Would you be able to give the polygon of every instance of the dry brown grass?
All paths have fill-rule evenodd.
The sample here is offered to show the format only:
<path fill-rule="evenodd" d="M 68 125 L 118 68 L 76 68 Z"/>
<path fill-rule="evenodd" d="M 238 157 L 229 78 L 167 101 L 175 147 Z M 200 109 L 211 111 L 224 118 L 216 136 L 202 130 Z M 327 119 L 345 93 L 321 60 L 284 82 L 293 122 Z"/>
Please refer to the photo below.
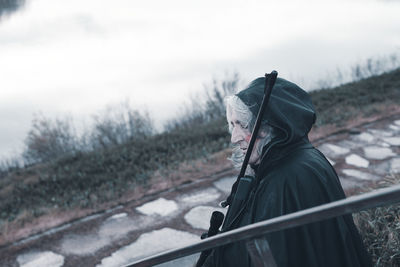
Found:
<path fill-rule="evenodd" d="M 400 204 L 386 206 L 363 211 L 362 211 L 353 215 L 354 220 L 359 230 L 365 245 L 373 260 L 375 266 L 400 266 Z M 392 174 L 387 177 L 375 185 L 378 187 L 386 187 L 400 183 L 400 174 Z"/>

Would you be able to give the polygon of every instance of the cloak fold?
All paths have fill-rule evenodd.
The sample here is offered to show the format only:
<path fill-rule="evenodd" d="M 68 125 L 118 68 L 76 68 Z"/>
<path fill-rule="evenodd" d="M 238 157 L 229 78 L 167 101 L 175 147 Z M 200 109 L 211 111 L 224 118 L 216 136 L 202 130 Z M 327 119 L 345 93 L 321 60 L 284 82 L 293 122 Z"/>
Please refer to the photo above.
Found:
<path fill-rule="evenodd" d="M 316 118 L 314 109 L 309 95 L 298 86 L 283 79 L 278 78 L 275 85 L 263 120 L 276 130 L 275 135 L 270 142 L 264 147 L 261 162 L 257 167 L 255 180 L 245 186 L 238 186 L 228 212 L 222 228 L 223 232 L 253 223 L 327 203 L 345 198 L 345 196 L 336 172 L 324 156 L 309 143 L 307 136 Z M 372 266 L 370 257 L 366 251 L 351 216 L 348 215 L 272 233 L 265 235 L 275 260 L 279 267 L 312 266 L 319 267 L 323 266 L 342 267 Z M 214 249 L 203 266 L 234 267 L 251 267 L 251 261 L 244 242 L 240 241 Z M 258 78 L 237 95 L 249 108 L 253 114 L 257 115 L 263 94 L 264 78 Z"/>

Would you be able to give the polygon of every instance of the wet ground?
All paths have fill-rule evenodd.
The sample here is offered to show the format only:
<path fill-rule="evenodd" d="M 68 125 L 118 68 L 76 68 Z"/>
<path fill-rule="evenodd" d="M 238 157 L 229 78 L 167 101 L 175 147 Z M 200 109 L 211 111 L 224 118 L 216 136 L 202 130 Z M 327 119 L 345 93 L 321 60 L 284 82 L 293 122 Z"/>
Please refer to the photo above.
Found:
<path fill-rule="evenodd" d="M 225 199 L 236 177 L 230 171 L 209 179 L 204 179 L 195 183 L 183 185 L 160 194 L 143 199 L 141 203 L 129 204 L 117 207 L 104 213 L 82 219 L 73 223 L 64 225 L 41 234 L 22 240 L 0 250 L 0 266 L 19 266 L 23 267 L 46 266 L 52 267 L 65 266 L 99 266 L 103 267 L 120 266 L 158 252 L 186 245 L 199 240 L 199 236 L 208 229 L 210 216 L 213 210 L 226 211 L 218 206 L 219 202 Z M 347 193 L 371 183 L 378 181 L 388 174 L 400 172 L 400 115 L 366 124 L 356 128 L 323 138 L 313 144 L 322 151 L 335 168 L 340 178 L 343 187 Z M 171 266 L 191 266 L 199 255 L 193 255 L 182 259 L 160 265 L 164 267 Z"/>

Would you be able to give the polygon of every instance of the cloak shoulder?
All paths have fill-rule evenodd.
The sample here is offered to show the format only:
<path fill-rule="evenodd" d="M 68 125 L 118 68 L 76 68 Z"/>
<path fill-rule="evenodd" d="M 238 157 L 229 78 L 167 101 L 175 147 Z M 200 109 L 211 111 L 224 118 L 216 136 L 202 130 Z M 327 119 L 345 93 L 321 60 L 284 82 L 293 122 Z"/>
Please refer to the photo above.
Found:
<path fill-rule="evenodd" d="M 259 211 L 255 213 L 264 215 L 261 217 L 270 218 L 334 201 L 345 197 L 338 178 L 334 170 L 329 163 L 315 148 L 300 150 L 285 158 L 271 169 L 267 170 L 267 174 L 262 174 L 261 181 L 256 193 L 257 199 L 254 201 L 259 204 Z M 273 207 L 278 209 L 265 211 L 263 207 L 267 205 Z"/>
<path fill-rule="evenodd" d="M 297 151 L 272 168 L 263 178 L 256 192 L 252 210 L 252 221 L 257 222 L 334 201 L 345 197 L 336 174 L 334 170 L 323 156 L 315 148 Z M 351 216 L 342 216 L 323 221 L 268 234 L 266 236 L 278 266 L 371 266 L 353 222 Z"/>

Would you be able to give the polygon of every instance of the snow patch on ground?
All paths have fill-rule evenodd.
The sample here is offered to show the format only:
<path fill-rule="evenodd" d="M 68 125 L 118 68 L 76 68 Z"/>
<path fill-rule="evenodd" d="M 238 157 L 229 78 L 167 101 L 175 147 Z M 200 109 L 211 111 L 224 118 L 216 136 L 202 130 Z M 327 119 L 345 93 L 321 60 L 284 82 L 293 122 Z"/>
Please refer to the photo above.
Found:
<path fill-rule="evenodd" d="M 373 135 L 369 133 L 364 132 L 360 134 L 355 136 L 354 139 L 357 139 L 355 140 L 363 142 L 367 143 L 370 143 L 374 141 L 374 137 Z"/>
<path fill-rule="evenodd" d="M 388 138 L 383 138 L 383 141 L 393 146 L 400 146 L 400 137 L 386 137 Z"/>
<path fill-rule="evenodd" d="M 214 211 L 219 211 L 225 214 L 227 210 L 228 209 L 217 208 L 209 206 L 201 206 L 191 209 L 184 217 L 185 221 L 189 224 L 194 228 L 208 230 L 210 225 L 210 219 L 213 212 Z"/>
<path fill-rule="evenodd" d="M 345 161 L 347 164 L 359 167 L 366 168 L 369 166 L 369 161 L 363 158 L 356 154 L 351 154 L 345 158 Z"/>
<path fill-rule="evenodd" d="M 186 194 L 180 197 L 179 198 L 179 202 L 181 202 L 184 204 L 196 204 L 205 203 L 209 202 L 214 201 L 219 198 L 220 194 L 216 189 L 212 188 L 208 188 L 197 192 Z"/>
<path fill-rule="evenodd" d="M 367 158 L 372 159 L 382 160 L 396 155 L 390 148 L 380 147 L 375 146 L 371 146 L 369 147 L 365 147 L 364 149 L 364 153 Z"/>
<path fill-rule="evenodd" d="M 20 267 L 59 267 L 63 265 L 64 263 L 64 258 L 63 256 L 50 251 L 46 251 L 42 252 L 34 251 L 36 252 L 29 252 L 18 256 L 17 259 L 17 263 L 18 261 Z"/>
<path fill-rule="evenodd" d="M 120 214 L 116 214 L 108 218 L 107 220 L 116 220 L 127 217 L 127 213 L 118 213 Z"/>
<path fill-rule="evenodd" d="M 329 144 L 324 144 L 320 146 L 319 149 L 322 153 L 327 155 L 330 157 L 336 158 L 346 154 L 350 152 L 350 149 L 338 146 L 339 145 Z"/>
<path fill-rule="evenodd" d="M 400 126 L 396 125 L 393 125 L 393 124 L 389 126 L 390 129 L 396 131 L 400 131 Z"/>

